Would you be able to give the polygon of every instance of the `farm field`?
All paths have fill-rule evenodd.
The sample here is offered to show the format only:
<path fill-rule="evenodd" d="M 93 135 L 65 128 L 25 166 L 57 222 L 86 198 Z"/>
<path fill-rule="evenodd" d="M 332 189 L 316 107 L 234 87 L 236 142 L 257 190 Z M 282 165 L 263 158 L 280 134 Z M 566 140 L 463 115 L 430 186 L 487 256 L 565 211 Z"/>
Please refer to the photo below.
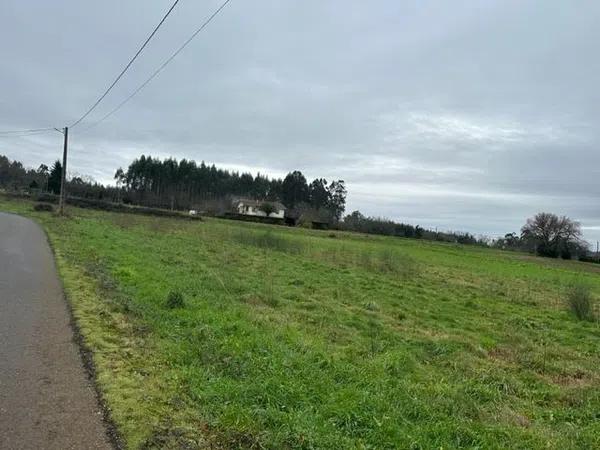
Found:
<path fill-rule="evenodd" d="M 587 284 L 597 298 L 600 294 L 600 265 L 535 258 L 527 255 L 466 246 L 329 231 L 314 231 L 212 219 L 191 221 L 69 208 L 67 219 L 33 210 L 33 203 L 0 198 L 0 209 L 32 217 L 47 231 L 74 315 L 94 359 L 100 388 L 128 448 L 313 448 L 317 449 L 454 448 L 600 448 L 600 323 L 577 320 L 564 303 L 567 290 L 574 284 Z"/>

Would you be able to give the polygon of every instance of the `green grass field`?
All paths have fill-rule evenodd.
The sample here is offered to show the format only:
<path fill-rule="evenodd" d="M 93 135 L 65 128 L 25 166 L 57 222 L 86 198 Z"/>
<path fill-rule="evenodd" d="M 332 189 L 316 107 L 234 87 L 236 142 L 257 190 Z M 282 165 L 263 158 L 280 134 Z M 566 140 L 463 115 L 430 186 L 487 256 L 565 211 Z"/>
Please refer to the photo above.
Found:
<path fill-rule="evenodd" d="M 0 210 L 17 212 L 34 218 L 47 230 L 74 313 L 96 362 L 99 384 L 128 448 L 313 448 L 317 449 L 600 448 L 600 323 L 575 319 L 563 300 L 570 285 L 584 283 L 600 295 L 600 265 L 540 259 L 521 254 L 455 245 L 324 231 L 320 232 L 210 219 L 198 222 L 71 209 L 69 219 L 34 211 L 31 204 L 0 199 Z M 183 294 L 184 306 L 171 308 L 166 301 L 171 291 Z"/>

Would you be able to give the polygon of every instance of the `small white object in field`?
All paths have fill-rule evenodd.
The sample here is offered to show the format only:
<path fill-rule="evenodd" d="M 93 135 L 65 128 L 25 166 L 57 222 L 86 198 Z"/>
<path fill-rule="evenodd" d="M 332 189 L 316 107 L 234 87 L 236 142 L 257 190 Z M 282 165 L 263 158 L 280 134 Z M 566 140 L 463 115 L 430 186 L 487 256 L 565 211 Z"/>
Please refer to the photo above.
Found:
<path fill-rule="evenodd" d="M 195 210 L 189 210 L 189 214 L 190 216 L 194 216 L 197 215 L 197 211 Z"/>

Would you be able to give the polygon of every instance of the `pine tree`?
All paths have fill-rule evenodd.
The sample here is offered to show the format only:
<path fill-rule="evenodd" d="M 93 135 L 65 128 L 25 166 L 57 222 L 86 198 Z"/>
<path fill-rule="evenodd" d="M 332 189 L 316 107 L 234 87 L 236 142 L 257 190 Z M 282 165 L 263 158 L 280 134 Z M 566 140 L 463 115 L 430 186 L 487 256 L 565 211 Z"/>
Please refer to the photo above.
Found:
<path fill-rule="evenodd" d="M 48 191 L 58 195 L 59 193 L 60 195 L 61 187 L 62 167 L 61 162 L 57 160 L 52 167 L 48 180 Z"/>

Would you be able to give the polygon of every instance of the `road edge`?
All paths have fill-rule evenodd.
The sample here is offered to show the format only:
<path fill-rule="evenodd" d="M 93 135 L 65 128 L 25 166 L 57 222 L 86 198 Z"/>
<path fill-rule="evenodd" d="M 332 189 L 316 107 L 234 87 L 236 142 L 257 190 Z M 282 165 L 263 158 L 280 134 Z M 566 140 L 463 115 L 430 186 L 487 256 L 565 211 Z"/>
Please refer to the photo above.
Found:
<path fill-rule="evenodd" d="M 115 450 L 126 450 L 125 442 L 118 428 L 111 415 L 110 409 L 98 384 L 97 379 L 97 370 L 93 358 L 93 352 L 86 343 L 84 335 L 82 333 L 75 317 L 73 307 L 65 289 L 64 281 L 58 269 L 58 264 L 56 252 L 54 246 L 46 229 L 36 221 L 29 217 L 24 217 L 35 223 L 42 231 L 52 253 L 55 268 L 62 290 L 62 296 L 66 304 L 69 316 L 69 325 L 73 334 L 72 340 L 76 344 L 83 368 L 88 379 L 94 389 L 96 401 L 102 413 L 102 419 L 109 442 Z"/>

